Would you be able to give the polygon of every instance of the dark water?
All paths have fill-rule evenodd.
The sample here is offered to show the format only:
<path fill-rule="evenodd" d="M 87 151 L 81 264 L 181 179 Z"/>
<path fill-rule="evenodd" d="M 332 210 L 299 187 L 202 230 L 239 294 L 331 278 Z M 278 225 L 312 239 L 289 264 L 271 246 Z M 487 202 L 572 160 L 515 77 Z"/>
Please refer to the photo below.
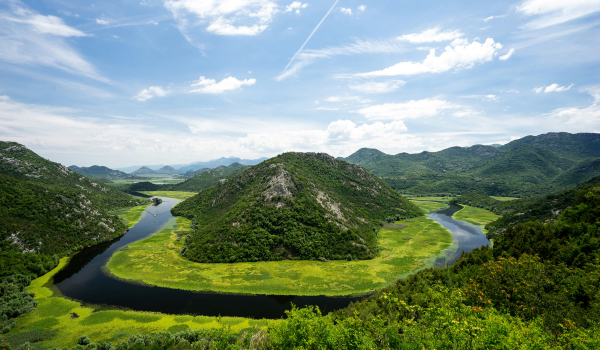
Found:
<path fill-rule="evenodd" d="M 291 304 L 301 307 L 317 304 L 324 314 L 347 306 L 351 302 L 361 300 L 362 297 L 293 296 L 265 295 L 252 295 L 205 293 L 134 284 L 115 279 L 104 274 L 101 269 L 117 249 L 147 236 L 155 232 L 172 218 L 170 210 L 179 200 L 162 197 L 163 201 L 160 205 L 148 207 L 146 216 L 141 220 L 120 239 L 84 249 L 73 257 L 67 266 L 54 276 L 54 283 L 64 296 L 86 303 L 116 306 L 139 311 L 150 311 L 171 314 L 188 314 L 210 316 L 234 316 L 256 318 L 281 318 L 285 311 L 291 309 Z"/>
<path fill-rule="evenodd" d="M 255 318 L 281 318 L 285 311 L 291 309 L 292 303 L 299 307 L 316 304 L 324 314 L 347 306 L 351 302 L 360 300 L 364 297 L 291 296 L 223 294 L 196 292 L 128 283 L 108 276 L 102 272 L 102 268 L 117 249 L 148 236 L 157 231 L 172 218 L 170 208 L 180 201 L 164 197 L 161 205 L 148 207 L 146 216 L 119 239 L 82 250 L 71 259 L 68 265 L 54 276 L 54 283 L 64 296 L 86 303 L 115 306 L 140 311 L 160 312 L 170 314 L 186 314 L 210 316 L 233 316 Z M 461 207 L 451 208 L 430 214 L 430 218 L 434 219 L 453 232 L 453 236 L 458 242 L 460 251 L 468 251 L 489 242 L 478 227 L 450 218 Z"/>
<path fill-rule="evenodd" d="M 462 209 L 462 206 L 450 204 L 448 208 L 441 209 L 431 213 L 427 217 L 436 221 L 451 232 L 454 240 L 458 245 L 458 250 L 445 259 L 446 263 L 451 264 L 455 262 L 463 251 L 469 252 L 478 247 L 490 245 L 491 243 L 487 238 L 480 227 L 463 221 L 453 219 L 452 215 Z M 442 267 L 444 263 L 441 258 L 436 261 L 435 267 Z"/>

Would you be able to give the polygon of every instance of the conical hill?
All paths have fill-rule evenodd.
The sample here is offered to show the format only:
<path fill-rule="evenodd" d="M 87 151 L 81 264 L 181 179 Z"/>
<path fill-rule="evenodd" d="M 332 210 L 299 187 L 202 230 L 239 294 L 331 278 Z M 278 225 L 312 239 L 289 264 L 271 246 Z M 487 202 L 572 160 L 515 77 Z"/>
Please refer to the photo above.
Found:
<path fill-rule="evenodd" d="M 382 221 L 389 217 L 407 218 L 422 215 L 421 210 L 401 196 L 377 177 L 361 166 L 347 163 L 323 153 L 285 153 L 249 168 L 233 178 L 225 180 L 174 207 L 172 213 L 193 219 L 194 232 L 187 238 L 182 254 L 191 260 L 201 262 L 229 262 L 295 259 L 368 259 L 377 256 L 376 232 Z"/>

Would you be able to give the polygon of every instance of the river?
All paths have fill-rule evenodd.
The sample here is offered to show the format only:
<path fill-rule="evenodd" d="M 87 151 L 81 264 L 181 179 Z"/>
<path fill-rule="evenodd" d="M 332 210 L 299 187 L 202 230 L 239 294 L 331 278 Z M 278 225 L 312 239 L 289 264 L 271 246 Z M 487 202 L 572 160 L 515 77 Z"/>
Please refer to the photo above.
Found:
<path fill-rule="evenodd" d="M 282 317 L 292 304 L 301 307 L 309 305 L 317 305 L 324 314 L 344 307 L 352 302 L 360 300 L 365 297 L 295 296 L 230 294 L 188 291 L 126 282 L 107 275 L 101 270 L 116 250 L 131 243 L 144 238 L 156 232 L 172 218 L 170 210 L 179 200 L 162 197 L 163 202 L 157 206 L 149 206 L 144 217 L 123 236 L 115 240 L 84 249 L 73 256 L 67 266 L 57 273 L 53 279 L 54 284 L 64 296 L 88 304 L 113 306 L 140 311 L 211 316 L 233 316 L 255 318 L 267 318 L 276 319 Z M 461 207 L 452 206 L 430 214 L 429 217 L 435 220 L 451 231 L 454 239 L 458 241 L 458 254 L 489 243 L 479 227 L 455 220 L 450 216 Z"/>

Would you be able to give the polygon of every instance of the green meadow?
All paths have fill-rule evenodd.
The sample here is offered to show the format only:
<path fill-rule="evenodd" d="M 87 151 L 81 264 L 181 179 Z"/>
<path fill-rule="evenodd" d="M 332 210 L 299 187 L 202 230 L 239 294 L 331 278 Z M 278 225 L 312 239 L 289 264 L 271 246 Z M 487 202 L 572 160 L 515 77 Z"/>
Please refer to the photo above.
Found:
<path fill-rule="evenodd" d="M 197 193 L 193 192 L 171 191 L 139 191 L 142 193 L 152 196 L 165 197 L 177 199 L 182 200 L 184 200 L 193 196 L 197 195 Z"/>
<path fill-rule="evenodd" d="M 436 257 L 453 244 L 451 233 L 434 221 L 423 217 L 405 220 L 394 224 L 388 224 L 380 230 L 378 242 L 382 250 L 377 258 L 371 260 L 349 261 L 302 261 L 296 260 L 244 263 L 195 263 L 181 257 L 178 251 L 182 248 L 189 220 L 178 217 L 175 227 L 163 229 L 149 238 L 134 243 L 115 253 L 106 266 L 107 270 L 115 276 L 122 279 L 171 288 L 198 291 L 209 291 L 256 294 L 299 295 L 340 295 L 363 294 L 388 286 L 397 279 L 432 265 Z"/>
<path fill-rule="evenodd" d="M 120 209 L 110 212 L 111 215 L 117 215 L 121 219 L 127 224 L 129 228 L 133 227 L 134 225 L 142 219 L 146 212 L 145 211 L 148 205 L 143 205 L 130 208 Z"/>
<path fill-rule="evenodd" d="M 447 207 L 449 205 L 446 203 L 444 203 L 436 201 L 429 201 L 423 200 L 411 199 L 411 202 L 417 205 L 422 209 L 429 213 L 430 212 Z"/>
<path fill-rule="evenodd" d="M 176 332 L 187 329 L 205 329 L 228 326 L 236 333 L 253 330 L 255 327 L 264 328 L 271 322 L 278 322 L 269 320 L 259 320 L 231 317 L 216 317 L 177 315 L 170 315 L 158 313 L 112 310 L 104 311 L 100 308 L 88 305 L 84 306 L 78 302 L 62 297 L 59 291 L 53 286 L 51 281 L 53 276 L 66 265 L 70 258 L 63 258 L 57 267 L 45 275 L 34 280 L 28 288 L 28 292 L 35 293 L 35 299 L 38 303 L 37 307 L 32 311 L 18 318 L 17 326 L 8 333 L 4 335 L 13 349 L 25 342 L 35 343 L 37 348 L 72 346 L 81 335 L 87 335 L 96 341 L 109 341 L 114 342 L 127 339 L 130 335 L 138 333 L 147 333 L 165 331 Z"/>
<path fill-rule="evenodd" d="M 497 215 L 490 211 L 483 209 L 469 206 L 465 205 L 461 205 L 464 207 L 453 215 L 453 219 L 465 221 L 469 223 L 483 227 L 487 224 L 496 220 L 502 216 Z"/>
<path fill-rule="evenodd" d="M 519 199 L 521 198 L 513 197 L 502 197 L 492 196 L 490 197 L 496 200 L 503 201 L 510 201 L 514 200 Z"/>
<path fill-rule="evenodd" d="M 446 196 L 442 197 L 431 197 L 433 196 L 425 197 L 405 196 L 406 198 L 410 200 L 429 201 L 444 201 L 446 202 L 451 200 L 455 197 L 450 197 Z"/>

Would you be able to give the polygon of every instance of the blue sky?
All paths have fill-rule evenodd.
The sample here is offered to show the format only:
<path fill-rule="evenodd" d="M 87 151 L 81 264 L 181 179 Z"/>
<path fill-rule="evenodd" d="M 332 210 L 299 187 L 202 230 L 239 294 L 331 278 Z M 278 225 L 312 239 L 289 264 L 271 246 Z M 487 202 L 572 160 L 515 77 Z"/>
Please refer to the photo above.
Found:
<path fill-rule="evenodd" d="M 377 148 L 387 153 L 434 151 L 457 145 L 504 143 L 519 137 L 555 131 L 600 133 L 600 0 L 442 1 L 311 1 L 245 0 L 27 1 L 5 0 L 0 1 L 0 139 L 21 142 L 43 156 L 67 165 L 119 167 L 140 164 L 175 164 L 232 156 L 247 158 L 269 157 L 287 151 L 319 151 L 344 157 L 363 147 Z"/>

